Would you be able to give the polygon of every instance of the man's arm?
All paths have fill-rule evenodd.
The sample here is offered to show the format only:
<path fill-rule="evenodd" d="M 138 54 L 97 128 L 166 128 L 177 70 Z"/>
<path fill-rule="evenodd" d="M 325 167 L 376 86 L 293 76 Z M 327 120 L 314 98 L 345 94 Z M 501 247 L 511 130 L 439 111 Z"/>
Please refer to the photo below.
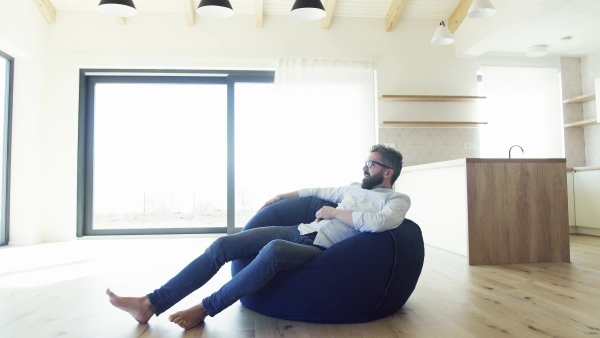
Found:
<path fill-rule="evenodd" d="M 404 219 L 411 203 L 409 197 L 403 194 L 398 194 L 398 195 L 388 200 L 382 210 L 378 212 L 365 212 L 355 211 L 352 215 L 356 230 L 363 232 L 380 232 L 392 229 L 400 225 Z"/>
<path fill-rule="evenodd" d="M 287 193 L 277 195 L 273 198 L 266 202 L 260 209 L 264 208 L 269 205 L 277 202 L 284 199 L 310 196 L 314 196 L 323 199 L 327 200 L 334 203 L 339 203 L 343 196 L 344 191 L 349 187 L 344 185 L 343 187 L 327 188 L 317 188 L 303 189 Z"/>

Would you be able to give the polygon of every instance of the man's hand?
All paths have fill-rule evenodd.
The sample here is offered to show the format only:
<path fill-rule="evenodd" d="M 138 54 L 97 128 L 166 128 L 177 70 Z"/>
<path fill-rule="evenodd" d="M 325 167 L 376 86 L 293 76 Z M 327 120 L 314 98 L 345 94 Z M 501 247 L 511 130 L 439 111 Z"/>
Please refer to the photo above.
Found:
<path fill-rule="evenodd" d="M 281 194 L 279 194 L 274 197 L 266 202 L 259 210 L 264 208 L 281 200 L 291 198 L 295 198 L 299 197 L 299 193 L 298 191 L 294 191 L 292 192 Z"/>
<path fill-rule="evenodd" d="M 317 221 L 326 220 L 330 220 L 335 218 L 335 215 L 336 209 L 332 207 L 328 206 L 324 206 L 316 212 L 316 217 Z"/>
<path fill-rule="evenodd" d="M 325 206 L 316 212 L 316 221 L 326 220 L 337 219 L 345 224 L 353 227 L 354 223 L 352 217 L 352 211 L 337 209 L 329 206 Z"/>
<path fill-rule="evenodd" d="M 276 196 L 266 202 L 259 210 L 263 209 L 264 208 L 281 200 L 283 198 L 279 195 Z"/>

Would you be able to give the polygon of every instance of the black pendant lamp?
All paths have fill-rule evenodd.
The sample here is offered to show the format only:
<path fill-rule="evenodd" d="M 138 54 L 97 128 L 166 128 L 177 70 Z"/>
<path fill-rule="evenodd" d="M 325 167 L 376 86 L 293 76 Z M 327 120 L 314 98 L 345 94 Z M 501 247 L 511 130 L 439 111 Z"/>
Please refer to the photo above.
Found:
<path fill-rule="evenodd" d="M 234 13 L 232 6 L 228 0 L 201 0 L 199 5 L 196 10 L 197 14 L 204 17 L 215 18 L 224 18 L 231 17 Z"/>
<path fill-rule="evenodd" d="M 108 15 L 119 17 L 129 17 L 137 15 L 137 10 L 132 0 L 101 0 L 97 8 L 101 12 Z"/>
<path fill-rule="evenodd" d="M 326 14 L 324 7 L 320 0 L 296 0 L 291 10 L 290 14 L 293 18 L 303 20 L 315 20 L 322 19 Z"/>

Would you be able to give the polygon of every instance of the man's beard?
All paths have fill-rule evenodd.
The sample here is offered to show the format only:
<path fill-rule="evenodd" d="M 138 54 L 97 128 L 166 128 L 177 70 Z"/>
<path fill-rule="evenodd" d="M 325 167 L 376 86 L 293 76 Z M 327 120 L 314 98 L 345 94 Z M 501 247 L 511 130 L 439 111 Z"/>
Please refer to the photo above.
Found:
<path fill-rule="evenodd" d="M 363 189 L 367 189 L 370 190 L 381 184 L 384 180 L 382 171 L 372 176 L 368 176 L 363 179 L 361 186 Z"/>

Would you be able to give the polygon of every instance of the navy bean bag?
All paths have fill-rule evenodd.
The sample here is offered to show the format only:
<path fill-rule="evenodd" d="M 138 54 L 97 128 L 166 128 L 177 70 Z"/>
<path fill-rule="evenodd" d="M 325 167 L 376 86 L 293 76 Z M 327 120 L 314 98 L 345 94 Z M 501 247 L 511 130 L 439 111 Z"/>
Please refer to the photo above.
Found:
<path fill-rule="evenodd" d="M 357 323 L 373 321 L 394 314 L 403 306 L 415 288 L 422 269 L 424 258 L 424 245 L 421 231 L 418 225 L 406 218 L 398 228 L 379 233 L 361 233 L 336 244 L 329 248 L 313 260 L 296 269 L 281 272 L 260 290 L 241 299 L 241 303 L 247 308 L 264 315 L 287 320 L 322 323 Z M 336 205 L 315 197 L 303 197 L 279 201 L 261 210 L 249 221 L 242 231 L 263 226 L 291 226 L 313 221 L 317 210 L 326 205 Z M 236 274 L 249 264 L 253 259 L 242 259 L 231 262 L 232 275 Z"/>

